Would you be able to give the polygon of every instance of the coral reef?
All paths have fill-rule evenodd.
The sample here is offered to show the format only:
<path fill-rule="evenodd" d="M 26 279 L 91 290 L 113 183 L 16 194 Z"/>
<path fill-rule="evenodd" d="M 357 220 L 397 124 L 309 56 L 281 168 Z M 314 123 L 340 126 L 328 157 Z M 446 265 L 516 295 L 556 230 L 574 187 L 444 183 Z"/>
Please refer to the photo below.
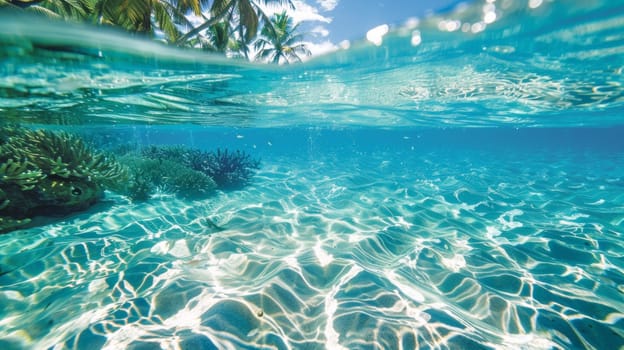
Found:
<path fill-rule="evenodd" d="M 90 146 L 79 136 L 62 131 L 56 132 L 41 129 L 37 130 L 16 126 L 0 126 L 0 233 L 25 226 L 36 216 L 56 216 L 84 209 L 99 201 L 106 189 L 124 194 L 133 201 L 148 200 L 155 192 L 168 193 L 188 199 L 208 198 L 217 189 L 225 190 L 241 188 L 249 183 L 260 162 L 240 150 L 232 151 L 217 149 L 214 153 L 178 146 L 151 146 L 138 151 L 131 151 L 132 147 L 120 148 L 126 155 L 117 160 L 113 157 Z"/>
<path fill-rule="evenodd" d="M 128 155 L 120 160 L 129 167 L 130 173 L 130 181 L 126 193 L 128 197 L 134 201 L 140 201 L 149 199 L 153 193 L 157 191 L 165 193 L 171 193 L 187 199 L 194 199 L 207 197 L 214 193 L 216 186 L 215 182 L 209 177 L 202 173 L 191 169 L 179 163 L 165 159 L 151 159 L 133 155 Z"/>
<path fill-rule="evenodd" d="M 192 168 L 203 172 L 212 177 L 219 187 L 223 189 L 238 189 L 247 185 L 259 167 L 259 161 L 253 159 L 247 154 L 239 150 L 232 152 L 225 150 L 217 149 L 217 152 L 195 152 L 190 155 L 190 163 Z"/>
<path fill-rule="evenodd" d="M 111 156 L 96 151 L 84 143 L 82 139 L 66 132 L 54 132 L 47 130 L 34 130 L 16 126 L 1 126 L 0 131 L 0 232 L 13 229 L 28 223 L 32 217 L 40 215 L 57 215 L 85 209 L 97 201 L 102 195 L 105 189 L 118 190 L 124 188 L 127 178 L 127 170 Z"/>
<path fill-rule="evenodd" d="M 162 147 L 152 146 L 142 150 L 142 155 L 151 159 L 159 159 L 175 161 L 184 165 L 196 171 L 202 172 L 214 180 L 218 188 L 225 190 L 239 189 L 247 185 L 259 167 L 259 161 L 242 151 L 238 150 L 231 152 L 227 150 L 218 149 L 213 152 L 209 152 L 177 146 L 170 146 Z"/>

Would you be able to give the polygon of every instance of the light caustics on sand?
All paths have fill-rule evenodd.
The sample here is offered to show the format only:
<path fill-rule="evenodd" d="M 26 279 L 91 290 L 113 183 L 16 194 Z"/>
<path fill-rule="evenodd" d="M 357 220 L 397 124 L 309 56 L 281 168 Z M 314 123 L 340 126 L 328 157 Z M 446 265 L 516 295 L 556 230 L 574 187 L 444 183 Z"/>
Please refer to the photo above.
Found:
<path fill-rule="evenodd" d="M 60 344 L 80 349 L 80 344 L 98 344 L 108 349 L 154 344 L 167 347 L 213 344 L 220 348 L 260 347 L 297 348 L 422 347 L 533 348 L 601 347 L 609 339 L 621 339 L 623 279 L 620 252 L 624 250 L 620 236 L 624 200 L 616 189 L 622 181 L 605 162 L 585 159 L 595 170 L 580 169 L 572 156 L 553 165 L 539 155 L 531 156 L 531 167 L 518 168 L 526 158 L 484 161 L 492 155 L 473 154 L 467 158 L 409 153 L 396 158 L 385 152 L 356 158 L 341 172 L 319 159 L 311 168 L 307 161 L 294 164 L 291 159 L 266 163 L 249 190 L 222 194 L 217 200 L 186 202 L 168 198 L 156 203 L 129 204 L 119 197 L 107 212 L 80 215 L 69 222 L 34 230 L 19 240 L 2 242 L 3 270 L 1 295 L 4 306 L 0 336 L 28 347 L 48 347 Z M 212 233 L 201 221 L 209 216 L 226 230 Z"/>

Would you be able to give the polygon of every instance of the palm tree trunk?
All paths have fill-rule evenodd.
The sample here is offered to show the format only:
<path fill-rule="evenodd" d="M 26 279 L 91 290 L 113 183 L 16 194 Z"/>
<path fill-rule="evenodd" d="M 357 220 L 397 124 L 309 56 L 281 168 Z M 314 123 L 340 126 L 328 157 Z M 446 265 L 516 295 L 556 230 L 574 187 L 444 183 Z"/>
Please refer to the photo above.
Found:
<path fill-rule="evenodd" d="M 144 13 L 143 24 L 145 33 L 151 34 L 151 16 L 153 9 L 153 0 L 149 0 L 148 3 L 148 7 L 150 11 Z"/>
<path fill-rule="evenodd" d="M 179 45 L 185 42 L 189 38 L 196 35 L 203 30 L 208 28 L 213 25 L 217 23 L 227 15 L 236 3 L 236 1 L 232 1 L 228 7 L 223 11 L 215 17 L 209 20 L 194 28 L 185 34 L 175 41 L 175 45 Z"/>

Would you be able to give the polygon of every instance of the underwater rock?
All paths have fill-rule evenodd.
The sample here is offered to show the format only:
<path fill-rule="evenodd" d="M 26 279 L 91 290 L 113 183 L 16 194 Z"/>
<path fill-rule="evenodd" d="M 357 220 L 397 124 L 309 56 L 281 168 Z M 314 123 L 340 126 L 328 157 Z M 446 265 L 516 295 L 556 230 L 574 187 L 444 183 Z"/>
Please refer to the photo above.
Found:
<path fill-rule="evenodd" d="M 32 189 L 26 190 L 15 187 L 7 187 L 4 192 L 8 195 L 6 206 L 2 209 L 2 213 L 17 218 L 24 218 L 33 215 L 47 215 L 62 214 L 82 210 L 87 208 L 97 201 L 103 194 L 103 189 L 93 182 L 85 179 L 64 179 L 52 176 L 41 179 Z"/>
<path fill-rule="evenodd" d="M 64 132 L 54 132 L 46 130 L 34 130 L 16 126 L 1 126 L 0 131 L 0 232 L 16 229 L 29 223 L 31 218 L 35 216 L 61 215 L 86 209 L 102 197 L 105 189 L 117 190 L 123 188 L 127 179 L 127 170 L 111 156 L 100 153 L 88 146 L 77 136 Z"/>

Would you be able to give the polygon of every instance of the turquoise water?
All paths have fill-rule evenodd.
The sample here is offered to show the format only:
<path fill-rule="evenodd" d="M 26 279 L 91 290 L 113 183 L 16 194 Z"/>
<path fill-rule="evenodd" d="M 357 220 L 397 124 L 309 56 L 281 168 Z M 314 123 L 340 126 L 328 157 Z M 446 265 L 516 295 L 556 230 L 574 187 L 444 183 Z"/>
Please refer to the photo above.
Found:
<path fill-rule="evenodd" d="M 119 152 L 121 146 L 182 145 L 203 150 L 239 149 L 262 161 L 249 185 L 196 201 L 161 192 L 146 201 L 130 201 L 125 195 L 108 190 L 102 200 L 86 210 L 51 218 L 0 235 L 0 348 L 5 349 L 416 349 L 624 349 L 624 8 L 623 1 L 551 1 L 503 2 L 479 2 L 421 20 L 417 28 L 395 28 L 378 47 L 362 40 L 343 50 L 291 67 L 255 65 L 176 50 L 103 31 L 17 18 L 0 18 L 1 58 L 0 105 L 3 121 L 35 129 L 66 130 L 82 135 L 104 150 Z M 482 29 L 480 21 L 491 8 L 494 3 L 496 20 Z"/>

